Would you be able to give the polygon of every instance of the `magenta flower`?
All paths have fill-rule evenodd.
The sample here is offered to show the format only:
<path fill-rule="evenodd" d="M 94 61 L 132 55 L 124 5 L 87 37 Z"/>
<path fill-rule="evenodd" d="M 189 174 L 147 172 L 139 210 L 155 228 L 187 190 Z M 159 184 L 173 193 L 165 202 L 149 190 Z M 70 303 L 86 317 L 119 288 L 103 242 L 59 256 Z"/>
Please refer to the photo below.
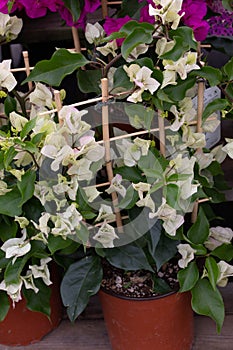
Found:
<path fill-rule="evenodd" d="M 103 27 L 107 35 L 110 35 L 111 33 L 119 31 L 123 25 L 133 19 L 127 15 L 128 16 L 126 16 L 122 18 L 114 18 L 106 17 L 105 24 L 104 22 Z M 117 39 L 117 45 L 120 47 L 124 39 Z"/>
<path fill-rule="evenodd" d="M 15 2 L 22 8 L 24 8 L 26 13 L 28 17 L 32 18 L 36 18 L 45 16 L 47 12 L 47 10 L 49 10 L 53 12 L 56 12 L 57 8 L 56 9 L 57 0 L 49 0 L 51 1 L 45 0 L 19 0 Z"/>
<path fill-rule="evenodd" d="M 193 29 L 195 38 L 196 40 L 201 41 L 205 39 L 207 35 L 209 29 L 209 25 L 207 21 L 203 20 L 207 12 L 207 6 L 205 0 L 184 0 L 182 6 L 181 13 L 185 12 L 184 16 L 182 18 L 182 22 Z"/>
<path fill-rule="evenodd" d="M 154 16 L 150 16 L 149 13 L 149 5 L 148 5 L 144 7 L 140 10 L 140 22 L 147 22 L 153 24 L 155 23 L 155 18 Z"/>
<path fill-rule="evenodd" d="M 97 8 L 101 5 L 101 1 L 99 0 L 85 0 L 84 8 L 83 8 L 80 16 L 78 20 L 79 21 L 74 22 L 72 16 L 71 12 L 61 3 L 58 6 L 58 10 L 61 16 L 65 21 L 68 26 L 80 27 L 84 29 L 86 24 L 86 17 L 88 13 L 92 13 L 97 10 Z"/>

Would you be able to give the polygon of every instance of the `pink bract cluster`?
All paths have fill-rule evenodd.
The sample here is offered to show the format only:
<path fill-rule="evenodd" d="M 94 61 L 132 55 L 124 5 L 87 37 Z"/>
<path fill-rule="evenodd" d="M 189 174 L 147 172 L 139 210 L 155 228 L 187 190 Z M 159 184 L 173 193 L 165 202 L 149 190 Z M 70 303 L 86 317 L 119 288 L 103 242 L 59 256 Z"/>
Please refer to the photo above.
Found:
<path fill-rule="evenodd" d="M 15 0 L 11 12 L 26 10 L 25 11 L 27 16 L 31 18 L 37 18 L 42 17 L 46 15 L 48 10 L 52 12 L 59 12 L 61 17 L 65 20 L 68 26 L 82 27 L 83 28 L 85 27 L 86 15 L 93 12 L 100 6 L 101 2 L 100 0 L 85 0 L 83 9 L 82 9 L 80 17 L 78 21 L 74 23 L 72 14 L 67 8 L 62 0 Z M 9 0 L 0 0 L 0 12 L 8 13 L 8 8 L 7 3 L 8 5 Z"/>

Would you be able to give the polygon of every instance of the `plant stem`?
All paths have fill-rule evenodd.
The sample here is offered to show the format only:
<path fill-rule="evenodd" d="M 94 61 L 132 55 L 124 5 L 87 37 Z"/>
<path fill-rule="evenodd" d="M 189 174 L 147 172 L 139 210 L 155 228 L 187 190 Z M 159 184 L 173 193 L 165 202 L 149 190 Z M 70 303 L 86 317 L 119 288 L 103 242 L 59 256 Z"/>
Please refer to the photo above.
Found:
<path fill-rule="evenodd" d="M 122 56 L 122 54 L 120 53 L 112 59 L 103 69 L 103 78 L 107 78 L 107 75 L 109 70 L 113 64 L 119 60 Z"/>

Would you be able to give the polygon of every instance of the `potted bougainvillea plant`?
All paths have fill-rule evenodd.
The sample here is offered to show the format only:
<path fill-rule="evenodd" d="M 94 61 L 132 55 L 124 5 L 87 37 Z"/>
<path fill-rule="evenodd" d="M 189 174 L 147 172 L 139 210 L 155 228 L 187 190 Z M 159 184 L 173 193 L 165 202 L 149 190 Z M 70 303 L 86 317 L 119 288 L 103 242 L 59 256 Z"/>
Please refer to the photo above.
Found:
<path fill-rule="evenodd" d="M 106 321 L 114 324 L 114 329 L 107 325 L 113 350 L 133 347 L 137 349 L 190 349 L 192 342 L 192 311 L 213 318 L 220 333 L 224 318 L 224 303 L 218 287 L 225 286 L 233 272 L 231 262 L 233 257 L 232 230 L 227 227 L 211 227 L 213 216 L 204 203 L 224 201 L 224 175 L 220 165 L 227 155 L 232 158 L 233 140 L 227 139 L 217 146 L 209 145 L 208 136 L 215 131 L 220 122 L 218 115 L 220 109 L 227 118 L 232 118 L 232 82 L 233 60 L 229 59 L 221 69 L 210 67 L 203 61 L 201 43 L 208 33 L 207 6 L 204 1 L 159 0 L 155 1 L 123 1 L 120 10 L 114 16 L 93 24 L 85 23 L 83 40 L 84 54 L 59 48 L 50 59 L 38 62 L 25 82 L 34 81 L 35 87 L 24 98 L 24 102 L 31 102 L 30 114 L 22 105 L 22 96 L 16 93 L 13 87 L 2 85 L 2 91 L 6 94 L 4 105 L 7 120 L 1 131 L 1 167 L 2 171 L 0 209 L 3 225 L 12 228 L 1 233 L 1 297 L 6 315 L 8 302 L 7 293 L 16 303 L 20 298 L 22 290 L 27 297 L 25 270 L 29 269 L 30 285 L 35 301 L 37 292 L 36 276 L 32 269 L 35 259 L 52 259 L 66 269 L 61 286 L 61 296 L 70 319 L 74 321 L 87 305 L 90 297 L 99 291 Z M 64 77 L 77 70 L 77 80 L 80 91 L 93 97 L 79 110 L 72 105 L 53 110 L 53 96 L 49 87 L 59 88 Z M 221 90 L 221 96 L 205 104 L 205 89 L 213 88 Z M 73 11 L 72 26 L 79 17 L 83 6 L 70 8 L 65 0 L 69 17 Z M 21 1 L 14 1 L 11 11 L 25 7 Z M 12 285 L 21 284 L 17 291 L 18 298 L 11 291 Z M 189 3 L 200 8 L 198 12 L 190 10 Z M 230 1 L 222 3 L 230 11 Z M 101 101 L 90 107 L 86 104 Z M 62 2 L 55 2 L 58 9 Z M 21 105 L 16 104 L 14 95 Z"/>

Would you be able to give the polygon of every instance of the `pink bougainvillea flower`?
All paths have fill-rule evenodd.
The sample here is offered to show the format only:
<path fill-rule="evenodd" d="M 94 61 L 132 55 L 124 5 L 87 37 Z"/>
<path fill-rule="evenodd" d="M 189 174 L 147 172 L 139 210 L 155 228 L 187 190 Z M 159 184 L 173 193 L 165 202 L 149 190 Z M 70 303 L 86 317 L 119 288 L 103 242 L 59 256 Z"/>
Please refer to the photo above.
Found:
<path fill-rule="evenodd" d="M 149 5 L 148 5 L 144 7 L 140 10 L 140 22 L 147 22 L 153 24 L 155 23 L 155 18 L 154 16 L 150 16 L 149 13 Z"/>
<path fill-rule="evenodd" d="M 45 0 L 18 0 L 17 3 L 22 7 L 20 8 L 24 8 L 28 17 L 32 18 L 36 18 L 45 16 L 47 12 L 47 10 L 49 10 L 53 12 L 56 12 L 56 0 L 49 0 L 51 1 Z"/>
<path fill-rule="evenodd" d="M 100 5 L 101 5 L 101 1 L 99 0 L 85 0 L 84 8 L 83 8 L 80 16 L 78 20 L 79 21 L 74 22 L 73 19 L 71 12 L 64 6 L 64 4 L 59 3 L 58 8 L 58 10 L 61 16 L 65 21 L 68 26 L 80 27 L 84 29 L 86 24 L 86 18 L 87 14 L 91 13 L 97 10 Z"/>
<path fill-rule="evenodd" d="M 208 25 L 207 21 L 203 20 L 207 12 L 207 6 L 205 0 L 184 0 L 182 6 L 181 13 L 185 12 L 181 20 L 184 24 L 192 28 L 194 32 L 195 39 L 199 41 L 201 41 L 205 39 L 208 33 L 209 27 L 209 23 Z"/>
<path fill-rule="evenodd" d="M 105 23 L 104 23 L 103 27 L 107 35 L 109 35 L 120 30 L 123 25 L 133 19 L 127 15 L 128 16 L 126 16 L 122 18 L 114 18 L 106 17 Z M 116 41 L 118 46 L 122 46 L 121 45 L 124 39 L 117 39 Z"/>
<path fill-rule="evenodd" d="M 0 12 L 7 14 L 8 12 L 8 8 L 7 3 L 8 5 L 9 0 L 0 0 Z M 15 1 L 12 8 L 11 12 L 13 12 L 18 9 L 21 9 L 21 6 L 17 3 L 19 2 Z"/>

